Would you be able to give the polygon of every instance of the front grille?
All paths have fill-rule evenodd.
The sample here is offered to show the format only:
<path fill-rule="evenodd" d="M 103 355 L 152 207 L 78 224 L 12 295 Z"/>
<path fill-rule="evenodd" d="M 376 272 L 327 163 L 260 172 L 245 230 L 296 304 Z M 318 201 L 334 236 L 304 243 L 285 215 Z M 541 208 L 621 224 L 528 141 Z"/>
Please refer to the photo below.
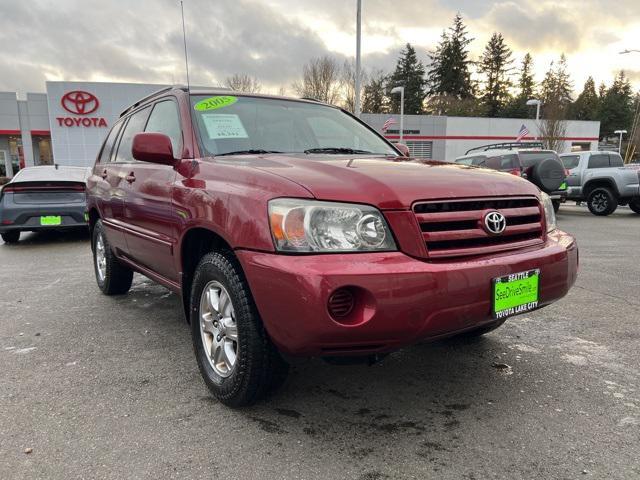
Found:
<path fill-rule="evenodd" d="M 429 257 L 434 258 L 456 257 L 478 255 L 526 247 L 542 243 L 544 233 L 542 212 L 539 201 L 531 196 L 521 198 L 497 198 L 420 202 L 415 204 L 413 209 L 419 224 Z M 490 235 L 484 228 L 484 216 L 491 211 L 498 211 L 506 217 L 506 230 L 500 235 Z"/>

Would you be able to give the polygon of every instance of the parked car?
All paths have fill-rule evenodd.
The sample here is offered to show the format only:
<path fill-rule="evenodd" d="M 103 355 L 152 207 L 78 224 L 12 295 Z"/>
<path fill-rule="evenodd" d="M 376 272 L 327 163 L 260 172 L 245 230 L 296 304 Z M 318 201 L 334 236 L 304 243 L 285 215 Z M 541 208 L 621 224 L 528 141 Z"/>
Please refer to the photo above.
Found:
<path fill-rule="evenodd" d="M 87 222 L 85 218 L 86 206 L 85 183 L 90 170 L 84 167 L 56 166 L 27 167 L 21 170 L 6 184 L 0 190 L 0 235 L 5 243 L 15 243 L 19 241 L 20 233 L 24 231 L 57 230 L 73 228 L 87 228 Z"/>
<path fill-rule="evenodd" d="M 468 150 L 465 155 L 456 159 L 454 163 L 482 167 L 510 173 L 528 179 L 551 197 L 555 212 L 557 212 L 560 206 L 567 198 L 566 172 L 556 152 L 549 150 L 544 150 L 541 142 L 518 143 L 501 143 L 482 146 Z"/>
<path fill-rule="evenodd" d="M 551 199 L 527 180 L 493 171 L 441 162 L 411 160 L 371 128 L 344 110 L 313 101 L 212 90 L 190 90 L 174 87 L 142 99 L 123 112 L 108 134 L 87 184 L 88 203 L 96 283 L 105 295 L 125 294 L 130 288 L 134 270 L 179 293 L 190 325 L 196 359 L 206 385 L 218 399 L 231 407 L 255 402 L 284 380 L 287 370 L 286 356 L 358 357 L 371 359 L 415 342 L 459 334 L 482 335 L 500 326 L 508 317 L 548 305 L 564 296 L 577 279 L 578 247 L 572 236 L 557 229 Z"/>
<path fill-rule="evenodd" d="M 569 174 L 567 181 L 568 187 L 568 198 L 577 202 L 586 201 L 588 208 L 592 214 L 602 216 L 610 215 L 617 209 L 618 205 L 628 205 L 635 213 L 640 213 L 640 171 L 635 168 L 625 166 L 621 157 L 617 152 L 593 151 L 584 151 L 562 154 L 560 157 Z"/>

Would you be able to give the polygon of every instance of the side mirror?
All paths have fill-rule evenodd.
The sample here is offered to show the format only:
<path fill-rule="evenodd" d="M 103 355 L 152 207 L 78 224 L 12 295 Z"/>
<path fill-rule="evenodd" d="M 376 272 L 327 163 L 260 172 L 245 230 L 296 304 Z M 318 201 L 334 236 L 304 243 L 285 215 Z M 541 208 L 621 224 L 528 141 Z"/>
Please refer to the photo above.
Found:
<path fill-rule="evenodd" d="M 159 133 L 146 132 L 144 133 L 139 133 L 134 136 L 132 147 L 132 154 L 134 159 L 141 161 L 158 164 L 174 166 L 177 162 L 174 157 L 170 138 L 166 135 Z"/>
<path fill-rule="evenodd" d="M 396 149 L 398 149 L 404 157 L 410 157 L 411 155 L 408 146 L 402 143 L 396 143 L 395 145 Z"/>

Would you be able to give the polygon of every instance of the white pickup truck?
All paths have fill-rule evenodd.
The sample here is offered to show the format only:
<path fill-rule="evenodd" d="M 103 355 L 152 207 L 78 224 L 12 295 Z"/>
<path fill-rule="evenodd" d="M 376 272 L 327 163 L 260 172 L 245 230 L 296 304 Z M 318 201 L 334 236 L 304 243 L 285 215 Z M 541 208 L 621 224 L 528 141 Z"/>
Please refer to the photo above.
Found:
<path fill-rule="evenodd" d="M 625 166 L 621 157 L 617 152 L 595 151 L 582 151 L 559 155 L 564 166 L 569 172 L 567 179 L 567 196 L 568 200 L 586 201 L 591 214 L 601 216 L 611 215 L 619 205 L 628 205 L 636 213 L 640 214 L 640 169 Z"/>

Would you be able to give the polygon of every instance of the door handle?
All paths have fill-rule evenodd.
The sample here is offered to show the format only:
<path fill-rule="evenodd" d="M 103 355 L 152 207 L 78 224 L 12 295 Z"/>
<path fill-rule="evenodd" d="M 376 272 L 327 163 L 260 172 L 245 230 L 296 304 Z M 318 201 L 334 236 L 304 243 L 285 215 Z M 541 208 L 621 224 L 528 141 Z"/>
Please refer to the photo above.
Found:
<path fill-rule="evenodd" d="M 100 175 L 102 179 L 106 179 L 108 175 L 108 173 L 106 169 L 104 169 L 101 174 L 102 175 Z"/>
<path fill-rule="evenodd" d="M 125 177 L 125 180 L 129 183 L 131 184 L 132 183 L 137 179 L 132 171 L 130 174 Z"/>

